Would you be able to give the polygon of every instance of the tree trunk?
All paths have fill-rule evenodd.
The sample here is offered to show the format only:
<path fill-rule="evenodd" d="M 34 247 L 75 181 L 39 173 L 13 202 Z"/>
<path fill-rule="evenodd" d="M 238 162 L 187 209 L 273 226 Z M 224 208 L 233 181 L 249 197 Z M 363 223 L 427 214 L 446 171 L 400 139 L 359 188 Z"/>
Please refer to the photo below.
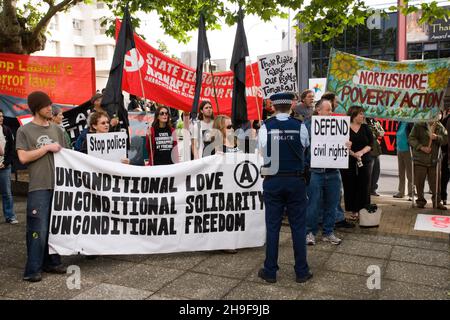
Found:
<path fill-rule="evenodd" d="M 45 48 L 46 37 L 45 36 L 46 25 L 40 29 L 39 33 L 35 36 L 32 35 L 32 31 L 28 30 L 25 26 L 25 19 L 18 17 L 16 13 L 16 6 L 15 1 L 7 0 L 3 0 L 3 10 L 0 16 L 0 52 L 6 53 L 27 54 L 42 50 Z"/>

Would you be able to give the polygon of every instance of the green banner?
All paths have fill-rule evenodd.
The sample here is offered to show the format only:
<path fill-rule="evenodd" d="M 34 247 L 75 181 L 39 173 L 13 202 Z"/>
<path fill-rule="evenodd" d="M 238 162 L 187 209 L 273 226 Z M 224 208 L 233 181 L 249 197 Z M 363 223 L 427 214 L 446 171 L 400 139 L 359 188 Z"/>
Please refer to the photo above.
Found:
<path fill-rule="evenodd" d="M 420 61 L 407 61 L 397 62 L 374 60 L 349 54 L 332 49 L 330 53 L 330 60 L 327 79 L 327 91 L 335 92 L 339 99 L 336 113 L 345 114 L 350 107 L 355 105 L 363 107 L 367 117 L 392 119 L 400 121 L 416 122 L 437 119 L 441 108 L 443 108 L 444 98 L 450 75 L 450 59 L 436 59 Z"/>

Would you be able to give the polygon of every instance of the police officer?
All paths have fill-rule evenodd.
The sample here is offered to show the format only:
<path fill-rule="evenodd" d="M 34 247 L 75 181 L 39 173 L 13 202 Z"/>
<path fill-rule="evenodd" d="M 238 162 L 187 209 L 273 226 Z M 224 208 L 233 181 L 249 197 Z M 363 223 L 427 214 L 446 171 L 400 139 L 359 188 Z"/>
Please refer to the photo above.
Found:
<path fill-rule="evenodd" d="M 308 267 L 306 251 L 306 216 L 307 200 L 304 176 L 304 151 L 309 145 L 308 131 L 303 123 L 299 120 L 289 116 L 292 101 L 294 97 L 294 93 L 277 93 L 270 97 L 275 110 L 275 116 L 265 121 L 259 132 L 259 147 L 264 157 L 264 164 L 260 171 L 264 178 L 263 189 L 265 208 L 265 216 L 267 236 L 266 241 L 266 257 L 263 268 L 259 269 L 258 276 L 267 282 L 276 283 L 276 275 L 278 268 L 278 252 L 279 236 L 283 215 L 286 209 L 292 234 L 295 263 L 296 282 L 302 283 L 307 281 L 313 276 Z"/>

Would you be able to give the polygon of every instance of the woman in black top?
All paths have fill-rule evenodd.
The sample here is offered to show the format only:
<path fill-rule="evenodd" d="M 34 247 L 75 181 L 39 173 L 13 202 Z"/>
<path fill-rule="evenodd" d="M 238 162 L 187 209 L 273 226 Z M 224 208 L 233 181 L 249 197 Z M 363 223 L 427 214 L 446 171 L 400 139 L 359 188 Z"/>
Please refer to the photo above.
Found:
<path fill-rule="evenodd" d="M 170 115 L 169 108 L 163 106 L 156 109 L 154 121 L 146 138 L 146 146 L 149 157 L 149 161 L 148 165 L 168 165 L 178 163 L 179 159 L 176 134 L 175 130 L 172 126 Z"/>
<path fill-rule="evenodd" d="M 346 211 L 351 211 L 351 220 L 358 220 L 359 216 L 359 210 L 366 207 L 370 204 L 369 183 L 370 179 L 369 168 L 369 164 L 371 160 L 370 154 L 371 146 L 373 143 L 373 136 L 368 125 L 364 123 L 364 111 L 362 107 L 356 106 L 351 106 L 346 114 L 351 117 L 350 134 L 350 140 L 352 144 L 350 152 L 349 169 L 341 169 L 341 174 L 344 190 L 344 198 Z"/>

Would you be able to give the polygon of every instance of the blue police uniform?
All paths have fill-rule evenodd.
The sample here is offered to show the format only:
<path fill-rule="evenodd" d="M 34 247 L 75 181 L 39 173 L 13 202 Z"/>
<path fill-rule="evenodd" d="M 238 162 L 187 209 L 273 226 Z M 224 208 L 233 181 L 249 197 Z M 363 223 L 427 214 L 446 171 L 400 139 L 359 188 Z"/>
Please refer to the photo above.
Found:
<path fill-rule="evenodd" d="M 262 174 L 264 175 L 263 190 L 265 209 L 266 231 L 266 258 L 264 264 L 264 268 L 259 271 L 258 276 L 269 282 L 275 282 L 278 265 L 278 255 L 279 235 L 285 208 L 287 212 L 292 235 L 295 261 L 295 270 L 297 282 L 304 282 L 312 276 L 307 263 L 306 246 L 306 215 L 307 201 L 305 181 L 303 176 L 304 164 L 304 151 L 309 145 L 308 131 L 301 121 L 291 117 L 284 113 L 280 113 L 265 121 L 259 132 L 259 146 L 263 153 L 265 163 L 262 169 Z"/>

